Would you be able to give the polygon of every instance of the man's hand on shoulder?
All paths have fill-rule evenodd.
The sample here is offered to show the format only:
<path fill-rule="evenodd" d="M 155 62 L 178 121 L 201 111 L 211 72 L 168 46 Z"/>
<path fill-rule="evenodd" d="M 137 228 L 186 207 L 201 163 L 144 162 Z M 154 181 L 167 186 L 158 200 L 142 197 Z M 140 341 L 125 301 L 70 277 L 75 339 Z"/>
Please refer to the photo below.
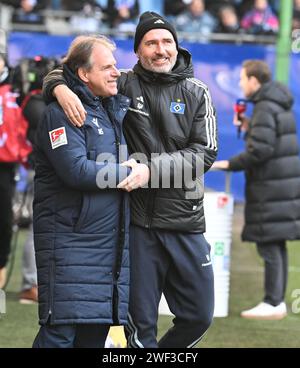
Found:
<path fill-rule="evenodd" d="M 56 97 L 59 104 L 62 108 L 70 121 L 74 126 L 81 127 L 84 123 L 87 113 L 77 95 L 70 90 L 66 85 L 60 84 L 54 88 L 53 93 L 54 97 Z"/>

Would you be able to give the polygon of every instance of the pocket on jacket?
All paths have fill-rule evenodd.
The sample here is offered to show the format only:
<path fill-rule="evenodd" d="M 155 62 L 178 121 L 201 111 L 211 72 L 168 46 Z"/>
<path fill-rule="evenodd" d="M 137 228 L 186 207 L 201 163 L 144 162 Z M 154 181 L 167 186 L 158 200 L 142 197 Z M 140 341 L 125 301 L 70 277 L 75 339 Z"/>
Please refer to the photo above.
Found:
<path fill-rule="evenodd" d="M 55 215 L 56 223 L 59 227 L 59 232 L 72 230 L 74 225 L 77 221 L 81 210 L 82 202 L 82 194 L 78 191 L 72 190 L 66 189 L 68 190 L 62 190 L 56 194 L 55 199 Z"/>
<path fill-rule="evenodd" d="M 85 220 L 87 216 L 88 211 L 90 206 L 90 196 L 87 194 L 83 194 L 82 197 L 82 201 L 80 213 L 77 221 L 75 225 L 74 226 L 74 231 L 77 232 L 81 230 L 83 226 Z"/>

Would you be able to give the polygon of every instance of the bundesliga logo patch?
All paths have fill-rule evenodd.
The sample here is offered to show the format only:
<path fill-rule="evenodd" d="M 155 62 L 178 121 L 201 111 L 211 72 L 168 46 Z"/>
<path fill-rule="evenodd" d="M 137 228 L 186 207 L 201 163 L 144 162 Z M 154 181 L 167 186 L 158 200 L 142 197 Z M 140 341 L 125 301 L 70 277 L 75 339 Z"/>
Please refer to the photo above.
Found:
<path fill-rule="evenodd" d="M 50 140 L 52 148 L 53 149 L 57 148 L 60 146 L 68 144 L 65 128 L 66 127 L 61 127 L 59 128 L 58 128 L 49 132 Z"/>
<path fill-rule="evenodd" d="M 184 103 L 176 102 L 171 102 L 170 109 L 171 112 L 173 113 L 180 114 L 184 114 L 185 109 L 185 105 Z"/>

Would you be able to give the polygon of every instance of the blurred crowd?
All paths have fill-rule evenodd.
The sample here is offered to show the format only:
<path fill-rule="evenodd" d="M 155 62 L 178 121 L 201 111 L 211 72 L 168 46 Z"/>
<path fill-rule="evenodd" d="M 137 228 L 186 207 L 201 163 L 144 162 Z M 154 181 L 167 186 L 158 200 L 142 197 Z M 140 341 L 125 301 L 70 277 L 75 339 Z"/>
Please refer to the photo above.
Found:
<path fill-rule="evenodd" d="M 269 34 L 276 34 L 279 27 L 279 0 L 149 0 L 29 0 L 1 0 L 0 3 L 12 6 L 14 9 L 12 19 L 12 23 L 43 24 L 45 20 L 45 10 L 65 11 L 66 19 L 79 32 L 95 32 L 113 29 L 117 31 L 134 31 L 139 15 L 146 10 L 154 11 L 166 16 L 179 32 L 199 33 L 206 35 L 212 33 L 224 33 Z M 293 21 L 293 29 L 300 29 L 300 0 L 294 0 Z"/>

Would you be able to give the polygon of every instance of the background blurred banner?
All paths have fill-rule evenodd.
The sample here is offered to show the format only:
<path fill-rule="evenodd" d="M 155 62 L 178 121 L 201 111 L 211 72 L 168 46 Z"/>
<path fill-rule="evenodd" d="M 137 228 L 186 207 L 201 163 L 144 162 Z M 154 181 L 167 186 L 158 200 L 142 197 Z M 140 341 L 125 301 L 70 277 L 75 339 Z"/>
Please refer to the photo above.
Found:
<path fill-rule="evenodd" d="M 245 59 L 261 59 L 267 62 L 274 71 L 275 65 L 275 47 L 271 45 L 254 45 L 250 44 L 238 45 L 227 43 L 209 43 L 203 44 L 182 42 L 181 46 L 188 49 L 192 54 L 194 66 L 195 76 L 205 82 L 209 87 L 217 110 L 219 126 L 219 136 L 220 146 L 218 159 L 226 159 L 243 150 L 243 139 L 238 139 L 236 129 L 232 124 L 233 109 L 236 99 L 242 97 L 238 84 L 241 65 Z M 46 34 L 14 32 L 10 34 L 8 41 L 8 54 L 11 65 L 16 65 L 22 57 L 31 57 L 39 55 L 61 58 L 68 48 L 73 37 L 67 36 L 51 36 Z M 290 74 L 290 81 L 289 86 L 295 99 L 294 109 L 298 125 L 300 124 L 300 53 L 291 55 Z M 123 40 L 115 39 L 117 45 L 116 58 L 118 62 L 118 67 L 127 69 L 132 67 L 136 62 L 136 57 L 133 52 L 133 39 Z M 205 182 L 206 186 L 219 191 L 224 189 L 224 174 L 219 172 L 207 174 Z M 236 200 L 243 199 L 244 178 L 242 173 L 235 173 L 233 177 L 231 189 Z M 247 110 L 251 113 L 251 106 Z M 300 128 L 298 134 L 300 139 Z"/>

